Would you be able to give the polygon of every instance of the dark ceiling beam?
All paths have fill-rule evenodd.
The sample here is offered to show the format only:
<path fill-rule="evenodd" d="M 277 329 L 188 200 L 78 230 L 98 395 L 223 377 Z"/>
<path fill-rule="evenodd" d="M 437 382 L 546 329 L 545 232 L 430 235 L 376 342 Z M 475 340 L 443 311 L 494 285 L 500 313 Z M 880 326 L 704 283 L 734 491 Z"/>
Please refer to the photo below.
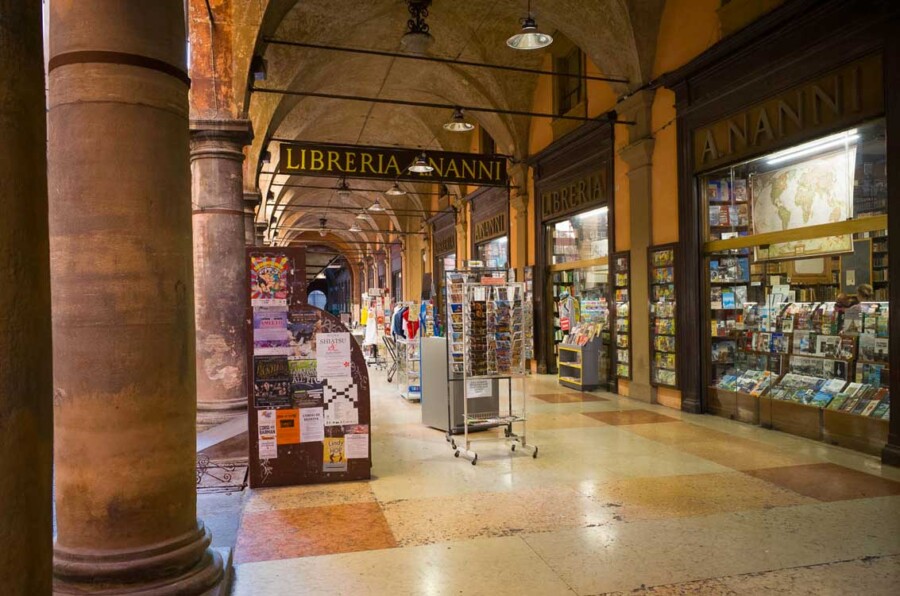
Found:
<path fill-rule="evenodd" d="M 617 83 L 629 83 L 627 78 L 616 76 L 599 76 L 583 74 L 576 74 L 496 64 L 483 63 L 447 58 L 417 55 L 368 49 L 363 49 L 285 40 L 265 36 L 264 41 L 270 44 L 309 49 L 404 59 L 469 67 L 492 69 L 513 72 L 569 78 Z"/>
<path fill-rule="evenodd" d="M 618 124 L 635 125 L 634 121 L 617 120 L 615 112 L 611 111 L 595 118 L 579 116 L 562 115 L 550 113 L 472 106 L 408 100 L 382 98 L 376 97 L 304 91 L 257 87 L 253 86 L 250 90 L 255 93 L 274 94 L 303 97 L 384 104 L 449 110 L 462 109 L 466 111 L 538 118 L 584 122 L 601 122 L 605 120 Z"/>

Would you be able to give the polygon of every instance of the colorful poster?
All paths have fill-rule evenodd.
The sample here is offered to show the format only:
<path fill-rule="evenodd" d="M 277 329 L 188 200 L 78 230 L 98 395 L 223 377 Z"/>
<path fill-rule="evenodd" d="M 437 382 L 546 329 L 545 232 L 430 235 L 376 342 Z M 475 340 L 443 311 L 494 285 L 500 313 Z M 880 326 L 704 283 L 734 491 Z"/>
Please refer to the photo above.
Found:
<path fill-rule="evenodd" d="M 351 336 L 349 332 L 331 333 L 320 333 L 315 335 L 316 345 L 317 375 L 320 380 L 351 377 Z"/>
<path fill-rule="evenodd" d="M 289 355 L 292 353 L 290 340 L 291 336 L 288 330 L 288 314 L 285 307 L 255 307 L 253 314 L 253 343 L 254 355 L 259 356 Z"/>
<path fill-rule="evenodd" d="M 261 357 L 254 357 L 254 407 L 259 408 L 282 408 L 291 406 L 291 391 L 290 372 L 287 358 L 278 356 L 265 356 Z"/>
<path fill-rule="evenodd" d="M 369 456 L 369 429 L 368 425 L 357 425 L 355 426 L 348 426 L 344 428 L 344 447 L 346 459 L 367 459 Z"/>
<path fill-rule="evenodd" d="M 315 358 L 315 337 L 322 327 L 322 323 L 318 312 L 312 311 L 290 312 L 287 326 L 290 337 L 290 344 L 293 356 L 300 359 L 308 359 Z"/>
<path fill-rule="evenodd" d="M 291 268 L 290 259 L 285 256 L 251 256 L 250 263 L 251 306 L 286 306 L 289 295 L 288 279 Z"/>
<path fill-rule="evenodd" d="M 295 389 L 320 387 L 321 385 L 318 380 L 317 375 L 317 361 L 314 359 L 292 359 L 288 361 L 291 380 Z"/>
<path fill-rule="evenodd" d="M 345 454 L 345 437 L 324 437 L 323 462 L 323 472 L 347 472 L 347 460 Z"/>
<path fill-rule="evenodd" d="M 313 407 L 309 408 L 304 408 L 300 409 L 300 439 L 302 443 L 320 442 L 325 439 L 324 430 L 324 416 L 322 407 Z"/>
<path fill-rule="evenodd" d="M 283 409 L 276 411 L 276 436 L 278 445 L 297 444 L 301 442 L 299 415 L 299 409 Z"/>

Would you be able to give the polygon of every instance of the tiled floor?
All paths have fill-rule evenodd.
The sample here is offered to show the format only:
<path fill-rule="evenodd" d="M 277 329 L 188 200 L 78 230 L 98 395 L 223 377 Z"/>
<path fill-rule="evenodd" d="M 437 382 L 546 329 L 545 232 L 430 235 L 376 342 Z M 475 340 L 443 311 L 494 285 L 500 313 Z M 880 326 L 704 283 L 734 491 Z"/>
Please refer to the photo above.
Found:
<path fill-rule="evenodd" d="M 539 458 L 509 451 L 502 442 L 478 444 L 478 466 L 454 457 L 441 432 L 421 426 L 419 406 L 402 400 L 380 372 L 373 372 L 373 480 L 366 482 L 250 491 L 243 500 L 243 515 L 237 535 L 235 595 L 330 594 L 599 594 L 637 591 L 652 594 L 896 594 L 900 585 L 900 470 L 883 468 L 875 458 L 712 416 L 695 416 L 606 394 L 582 394 L 558 387 L 555 377 L 535 377 L 527 382 L 529 416 L 528 441 L 540 446 Z"/>

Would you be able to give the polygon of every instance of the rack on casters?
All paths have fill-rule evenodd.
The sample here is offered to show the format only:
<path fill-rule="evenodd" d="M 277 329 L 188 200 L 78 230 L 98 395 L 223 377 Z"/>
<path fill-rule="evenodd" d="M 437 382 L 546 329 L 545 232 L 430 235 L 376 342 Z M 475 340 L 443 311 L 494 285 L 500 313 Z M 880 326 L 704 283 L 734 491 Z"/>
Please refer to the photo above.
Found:
<path fill-rule="evenodd" d="M 481 283 L 464 283 L 461 319 L 464 342 L 462 369 L 463 395 L 463 441 L 460 445 L 451 436 L 450 443 L 456 457 L 465 456 L 475 466 L 479 455 L 473 448 L 473 442 L 488 440 L 505 440 L 514 453 L 518 446 L 536 458 L 539 448 L 526 442 L 526 411 L 523 308 L 524 284 L 499 280 L 482 279 Z M 469 399 L 491 395 L 494 383 L 503 380 L 510 384 L 505 409 L 500 405 L 503 400 L 498 400 L 498 412 L 469 412 Z M 482 429 L 503 428 L 503 436 L 496 435 L 477 439 L 470 438 L 470 429 Z M 520 380 L 520 407 L 514 407 L 513 380 Z M 514 425 L 520 428 L 518 433 Z"/>

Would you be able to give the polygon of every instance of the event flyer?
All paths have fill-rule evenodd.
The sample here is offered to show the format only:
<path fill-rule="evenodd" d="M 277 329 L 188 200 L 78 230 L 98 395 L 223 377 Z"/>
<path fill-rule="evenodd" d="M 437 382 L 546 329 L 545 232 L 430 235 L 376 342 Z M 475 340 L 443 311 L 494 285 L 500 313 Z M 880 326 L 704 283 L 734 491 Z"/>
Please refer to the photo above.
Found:
<path fill-rule="evenodd" d="M 348 426 L 344 428 L 345 435 L 344 439 L 345 453 L 346 459 L 365 459 L 369 457 L 369 438 L 368 425 L 357 425 L 355 426 Z"/>
<path fill-rule="evenodd" d="M 352 369 L 351 364 L 351 334 L 346 332 L 332 333 L 321 333 L 316 333 L 316 349 L 317 375 L 320 380 L 325 379 L 347 378 L 351 376 Z"/>
<path fill-rule="evenodd" d="M 313 407 L 311 408 L 304 408 L 300 409 L 300 441 L 304 443 L 317 442 L 323 441 L 325 437 L 324 432 L 324 416 L 322 407 Z"/>

